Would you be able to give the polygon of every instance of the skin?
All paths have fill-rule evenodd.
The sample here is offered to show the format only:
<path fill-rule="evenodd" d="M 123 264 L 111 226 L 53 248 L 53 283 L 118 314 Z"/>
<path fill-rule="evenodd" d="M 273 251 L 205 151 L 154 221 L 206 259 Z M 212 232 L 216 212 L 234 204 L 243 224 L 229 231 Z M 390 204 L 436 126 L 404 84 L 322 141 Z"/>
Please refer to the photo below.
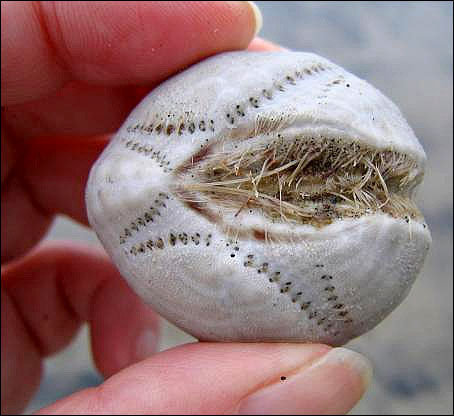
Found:
<path fill-rule="evenodd" d="M 87 224 L 84 202 L 84 189 L 90 167 L 127 114 L 150 89 L 171 74 L 209 55 L 233 49 L 269 50 L 279 48 L 261 39 L 254 39 L 254 21 L 250 7 L 240 2 L 187 3 L 149 2 L 66 3 L 2 2 L 2 89 L 1 182 L 2 278 L 1 282 L 2 336 L 1 340 L 2 414 L 22 412 L 38 386 L 42 371 L 43 359 L 66 346 L 84 321 L 90 324 L 94 363 L 107 380 L 100 386 L 75 393 L 42 410 L 44 414 L 151 413 L 236 413 L 250 396 L 268 386 L 274 387 L 283 371 L 303 377 L 302 386 L 310 384 L 310 389 L 288 392 L 292 413 L 344 413 L 351 409 L 364 392 L 366 381 L 355 366 L 345 362 L 310 365 L 335 350 L 323 345 L 195 343 L 152 355 L 156 341 L 137 346 L 144 329 L 158 337 L 158 317 L 136 297 L 121 278 L 103 251 L 69 242 L 39 242 L 57 213 L 66 215 L 83 224 Z M 285 413 L 285 405 L 279 403 L 279 409 Z"/>

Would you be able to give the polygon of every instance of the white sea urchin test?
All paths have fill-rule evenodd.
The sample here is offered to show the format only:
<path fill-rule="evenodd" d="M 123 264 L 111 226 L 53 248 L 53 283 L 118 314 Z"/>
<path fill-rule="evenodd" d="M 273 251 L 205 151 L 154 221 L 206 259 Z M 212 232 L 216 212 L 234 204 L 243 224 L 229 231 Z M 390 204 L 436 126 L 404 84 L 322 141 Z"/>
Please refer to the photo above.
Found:
<path fill-rule="evenodd" d="M 110 256 L 134 290 L 159 313 L 200 340 L 237 341 L 306 341 L 340 345 L 374 327 L 405 298 L 422 265 L 431 241 L 427 225 L 411 198 L 424 175 L 425 153 L 397 107 L 372 86 L 316 54 L 291 52 L 231 52 L 209 58 L 161 84 L 136 107 L 92 168 L 86 194 L 89 220 Z"/>

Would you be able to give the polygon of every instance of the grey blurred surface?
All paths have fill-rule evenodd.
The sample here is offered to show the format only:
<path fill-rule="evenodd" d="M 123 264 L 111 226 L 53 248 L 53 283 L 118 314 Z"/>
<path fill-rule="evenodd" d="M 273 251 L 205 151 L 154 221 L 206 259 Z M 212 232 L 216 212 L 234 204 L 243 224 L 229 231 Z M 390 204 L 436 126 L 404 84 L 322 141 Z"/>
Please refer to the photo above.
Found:
<path fill-rule="evenodd" d="M 453 273 L 452 210 L 453 128 L 452 99 L 453 91 L 452 2 L 257 2 L 264 15 L 264 27 L 260 35 L 292 49 L 314 52 L 326 57 L 375 85 L 399 106 L 426 150 L 428 161 L 426 177 L 418 196 L 419 203 L 432 232 L 433 244 L 422 273 L 404 303 L 374 330 L 349 344 L 351 348 L 363 353 L 371 359 L 375 368 L 372 386 L 351 414 L 453 414 L 453 320 L 452 279 Z M 85 328 L 74 342 L 64 351 L 46 362 L 46 375 L 38 394 L 29 408 L 29 412 L 80 388 L 98 384 L 102 379 L 94 369 L 89 355 L 88 332 Z M 47 238 L 69 238 L 97 243 L 93 233 L 61 218 L 55 223 Z M 165 322 L 160 350 L 193 340 L 194 339 Z"/>

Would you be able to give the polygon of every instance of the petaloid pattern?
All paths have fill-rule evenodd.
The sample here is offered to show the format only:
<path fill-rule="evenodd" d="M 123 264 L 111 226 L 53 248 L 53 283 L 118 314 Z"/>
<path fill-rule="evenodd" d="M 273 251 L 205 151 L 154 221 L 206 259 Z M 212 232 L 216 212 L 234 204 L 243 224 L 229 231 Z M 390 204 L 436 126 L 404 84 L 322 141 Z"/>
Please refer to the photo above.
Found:
<path fill-rule="evenodd" d="M 340 345 L 374 327 L 404 299 L 420 269 L 430 244 L 430 232 L 412 198 L 424 175 L 425 153 L 397 107 L 372 86 L 325 59 L 309 53 L 283 52 L 262 53 L 236 52 L 214 56 L 173 77 L 154 90 L 134 110 L 94 166 L 87 187 L 87 206 L 90 221 L 111 257 L 132 287 L 158 312 L 199 339 L 226 341 L 309 341 Z"/>

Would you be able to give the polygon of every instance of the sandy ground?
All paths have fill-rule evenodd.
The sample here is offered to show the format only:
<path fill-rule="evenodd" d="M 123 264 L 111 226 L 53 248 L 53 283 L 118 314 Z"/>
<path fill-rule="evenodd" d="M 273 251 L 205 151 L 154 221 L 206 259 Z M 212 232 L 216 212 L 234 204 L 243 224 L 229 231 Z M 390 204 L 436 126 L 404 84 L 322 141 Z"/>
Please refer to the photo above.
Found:
<path fill-rule="evenodd" d="M 452 221 L 452 157 L 453 129 L 452 96 L 453 90 L 452 3 L 448 2 L 335 2 L 258 2 L 264 14 L 264 28 L 261 35 L 292 49 L 317 52 L 372 83 L 398 104 L 427 152 L 428 164 L 426 178 L 417 198 L 432 232 L 433 244 L 422 273 L 404 303 L 373 331 L 350 343 L 350 347 L 367 355 L 374 362 L 375 372 L 372 386 L 351 414 L 453 414 L 452 376 L 453 372 L 452 289 L 453 264 Z M 86 327 L 66 350 L 46 362 L 46 374 L 40 390 L 27 412 L 30 412 L 62 396 L 84 387 L 98 384 L 101 380 L 90 360 Z M 66 238 L 98 243 L 93 233 L 63 218 L 58 218 L 47 238 Z M 164 321 L 162 350 L 194 339 Z"/>

